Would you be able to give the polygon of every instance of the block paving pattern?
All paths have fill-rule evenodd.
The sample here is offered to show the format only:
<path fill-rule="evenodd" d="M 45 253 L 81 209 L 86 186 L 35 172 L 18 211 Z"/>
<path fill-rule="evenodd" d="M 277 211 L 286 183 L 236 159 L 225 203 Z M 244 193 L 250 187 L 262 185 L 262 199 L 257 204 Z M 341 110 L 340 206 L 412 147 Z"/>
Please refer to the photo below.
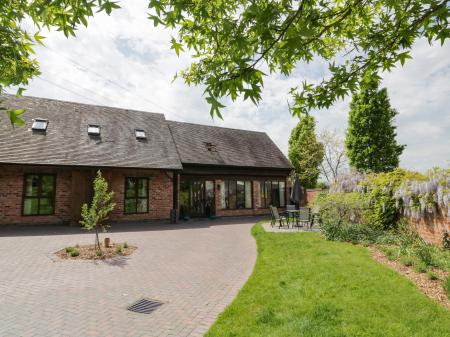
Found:
<path fill-rule="evenodd" d="M 52 253 L 66 246 L 78 244 L 90 244 L 95 236 L 79 229 L 60 226 L 6 227 L 0 228 L 0 336 L 67 337 L 114 336 L 125 337 L 202 336 L 236 295 L 251 274 L 256 258 L 256 244 L 250 233 L 252 225 L 258 220 L 254 217 L 190 222 L 175 225 L 163 224 L 117 224 L 108 235 L 115 242 L 125 242 L 138 246 L 137 252 L 128 257 L 122 257 L 107 261 L 76 261 L 60 260 Z M 166 303 L 150 315 L 129 312 L 126 307 L 143 297 Z"/>

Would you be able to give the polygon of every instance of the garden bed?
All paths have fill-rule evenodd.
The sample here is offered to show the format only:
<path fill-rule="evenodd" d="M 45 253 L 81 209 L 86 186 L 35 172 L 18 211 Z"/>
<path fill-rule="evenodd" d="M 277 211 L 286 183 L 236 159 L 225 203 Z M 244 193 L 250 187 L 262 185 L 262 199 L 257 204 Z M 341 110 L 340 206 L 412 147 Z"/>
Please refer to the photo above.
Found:
<path fill-rule="evenodd" d="M 114 243 L 107 247 L 102 247 L 101 253 L 99 253 L 94 244 L 88 245 L 77 245 L 73 247 L 66 247 L 56 252 L 54 254 L 63 259 L 93 260 L 99 260 L 108 259 L 120 256 L 128 256 L 132 254 L 137 248 L 137 247 L 131 245 L 125 244 L 127 243 L 121 244 Z"/>
<path fill-rule="evenodd" d="M 407 266 L 396 260 L 389 259 L 386 255 L 374 246 L 370 246 L 369 249 L 374 259 L 379 262 L 387 266 L 406 277 L 416 285 L 424 294 L 449 308 L 450 308 L 450 301 L 443 286 L 444 280 L 449 277 L 450 273 L 436 268 L 428 273 L 422 273 L 414 271 L 413 266 Z M 430 278 L 430 274 L 435 276 Z"/>

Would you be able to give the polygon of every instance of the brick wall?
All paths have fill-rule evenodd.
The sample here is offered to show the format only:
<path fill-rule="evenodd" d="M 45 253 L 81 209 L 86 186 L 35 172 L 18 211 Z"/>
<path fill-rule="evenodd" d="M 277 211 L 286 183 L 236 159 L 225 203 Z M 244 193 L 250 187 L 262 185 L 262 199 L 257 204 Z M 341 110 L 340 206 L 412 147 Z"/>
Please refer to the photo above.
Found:
<path fill-rule="evenodd" d="M 304 200 L 302 201 L 302 205 L 305 206 L 310 205 L 310 204 L 316 195 L 322 192 L 326 191 L 327 190 L 319 189 L 306 189 L 306 192 Z"/>
<path fill-rule="evenodd" d="M 450 232 L 450 219 L 448 214 L 441 214 L 437 216 L 429 216 L 423 219 L 418 220 L 414 219 L 410 219 L 411 225 L 424 240 L 430 243 L 440 246 L 442 245 L 442 237 L 444 232 L 446 231 Z"/>
<path fill-rule="evenodd" d="M 95 174 L 95 169 L 77 169 L 60 167 L 0 165 L 0 225 L 11 224 L 47 224 L 70 223 L 77 226 L 82 202 L 89 201 L 91 182 Z M 106 169 L 101 172 L 115 193 L 116 208 L 111 215 L 111 220 L 138 220 L 169 219 L 171 209 L 173 205 L 172 172 L 155 170 Z M 55 208 L 55 214 L 46 216 L 22 216 L 22 201 L 24 173 L 44 173 L 56 175 Z M 142 214 L 123 214 L 124 202 L 124 192 L 125 184 L 124 180 L 126 176 L 136 177 L 140 176 L 149 178 L 149 212 Z"/>
<path fill-rule="evenodd" d="M 170 211 L 173 205 L 172 173 L 161 171 L 123 170 L 114 170 L 109 178 L 110 182 L 110 186 L 115 193 L 116 203 L 117 205 L 111 216 L 111 220 L 145 220 L 149 219 L 153 220 L 170 218 Z M 125 178 L 126 176 L 139 177 L 149 177 L 149 212 L 142 214 L 124 214 L 124 198 Z"/>
<path fill-rule="evenodd" d="M 62 169 L 38 167 L 20 166 L 0 166 L 0 225 L 24 223 L 26 224 L 45 223 L 65 223 L 70 221 L 71 198 L 70 192 L 71 190 L 71 173 L 70 169 Z M 43 173 L 56 174 L 56 187 L 55 214 L 46 216 L 22 216 L 22 201 L 24 173 Z"/>

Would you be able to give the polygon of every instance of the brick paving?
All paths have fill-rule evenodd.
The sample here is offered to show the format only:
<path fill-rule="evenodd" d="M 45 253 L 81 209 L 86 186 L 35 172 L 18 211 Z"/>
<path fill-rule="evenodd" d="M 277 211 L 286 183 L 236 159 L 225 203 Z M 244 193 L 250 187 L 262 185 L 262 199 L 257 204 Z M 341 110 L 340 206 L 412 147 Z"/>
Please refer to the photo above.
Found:
<path fill-rule="evenodd" d="M 51 253 L 66 246 L 78 244 L 90 244 L 94 239 L 94 235 L 77 229 L 59 226 L 49 227 L 9 227 L 0 229 L 0 337 L 28 336 L 63 337 L 116 336 L 125 337 L 202 336 L 214 322 L 220 312 L 231 302 L 250 275 L 256 260 L 256 244 L 250 233 L 251 226 L 258 220 L 254 217 L 192 222 L 175 225 L 163 224 L 117 224 L 108 235 L 114 243 L 126 241 L 139 247 L 133 255 L 100 262 L 59 260 Z M 166 303 L 150 315 L 128 312 L 126 307 L 142 297 L 158 300 Z"/>

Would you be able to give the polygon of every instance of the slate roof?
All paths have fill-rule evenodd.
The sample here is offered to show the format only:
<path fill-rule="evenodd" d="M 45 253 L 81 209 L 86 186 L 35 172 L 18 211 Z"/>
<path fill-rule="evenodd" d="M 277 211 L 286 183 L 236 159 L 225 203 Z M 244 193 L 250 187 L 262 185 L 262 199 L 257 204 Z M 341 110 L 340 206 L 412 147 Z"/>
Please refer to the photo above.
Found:
<path fill-rule="evenodd" d="M 212 165 L 243 167 L 271 168 L 288 170 L 292 168 L 291 164 L 266 133 L 251 131 L 218 127 L 187 123 L 172 121 L 168 121 L 182 164 Z"/>
<path fill-rule="evenodd" d="M 9 95 L 4 95 L 2 105 L 14 108 L 23 108 L 27 110 L 22 116 L 26 122 L 26 126 L 12 128 L 6 114 L 0 111 L 0 163 L 45 164 L 56 165 L 143 168 L 182 169 L 179 157 L 164 115 L 160 114 L 84 104 L 32 97 L 23 97 L 19 98 Z M 42 118 L 50 120 L 46 133 L 31 131 L 32 118 Z M 101 128 L 101 137 L 87 135 L 87 124 L 99 124 Z M 136 140 L 134 132 L 135 128 L 145 129 L 147 141 Z"/>
<path fill-rule="evenodd" d="M 0 111 L 0 163 L 64 165 L 73 166 L 139 168 L 180 169 L 189 164 L 256 168 L 291 169 L 291 164 L 266 133 L 171 121 L 166 121 L 163 114 L 92 105 L 26 96 L 20 98 L 10 95 L 0 97 L 4 102 L 0 105 L 12 108 L 23 108 L 27 110 L 22 116 L 26 122 L 26 126 L 12 128 L 6 114 Z M 33 118 L 49 119 L 49 124 L 46 133 L 31 130 Z M 87 135 L 87 124 L 101 125 L 101 137 Z M 136 128 L 145 130 L 147 137 L 146 141 L 137 140 L 134 132 Z"/>

